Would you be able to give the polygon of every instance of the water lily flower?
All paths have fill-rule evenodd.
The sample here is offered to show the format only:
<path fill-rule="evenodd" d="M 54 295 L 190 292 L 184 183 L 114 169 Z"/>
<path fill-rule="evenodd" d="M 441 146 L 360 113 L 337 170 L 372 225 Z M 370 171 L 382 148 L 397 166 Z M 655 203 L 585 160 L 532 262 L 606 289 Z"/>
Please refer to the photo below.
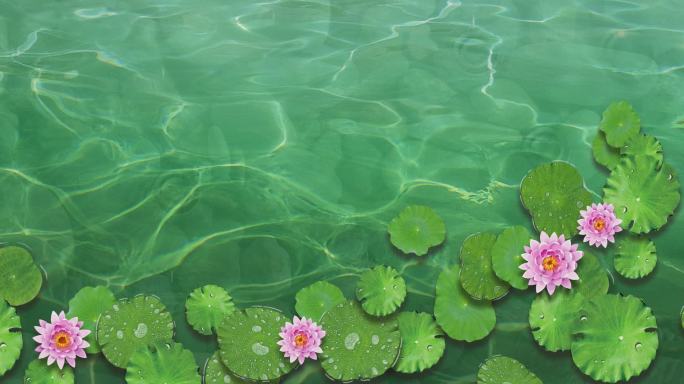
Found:
<path fill-rule="evenodd" d="M 39 345 L 35 351 L 40 353 L 38 359 L 47 358 L 47 362 L 48 366 L 56 362 L 60 370 L 64 367 L 65 360 L 71 367 L 75 367 L 75 363 L 76 357 L 86 358 L 85 348 L 91 345 L 83 339 L 91 333 L 91 331 L 83 328 L 83 322 L 79 321 L 77 317 L 67 319 L 63 311 L 58 314 L 53 310 L 50 323 L 43 320 L 39 320 L 40 325 L 35 327 L 38 335 L 33 338 Z"/>
<path fill-rule="evenodd" d="M 290 359 L 291 363 L 298 359 L 299 364 L 303 364 L 306 358 L 317 360 L 317 353 L 323 353 L 320 347 L 322 340 L 327 333 L 313 321 L 305 317 L 299 318 L 295 315 L 292 323 L 287 322 L 281 329 L 280 335 L 281 339 L 277 344 L 281 346 L 280 351 L 283 352 L 285 357 Z"/>
<path fill-rule="evenodd" d="M 614 206 L 611 204 L 604 204 L 593 204 L 580 212 L 582 218 L 578 221 L 580 234 L 585 236 L 583 241 L 589 243 L 589 245 L 598 247 L 600 246 L 607 247 L 608 242 L 615 243 L 614 235 L 622 230 L 621 226 L 622 220 L 618 219 L 614 212 Z"/>
<path fill-rule="evenodd" d="M 529 285 L 535 285 L 537 294 L 546 288 L 550 296 L 554 293 L 557 286 L 562 286 L 570 290 L 572 280 L 579 280 L 579 277 L 575 271 L 577 267 L 577 263 L 583 256 L 583 252 L 578 250 L 578 244 L 572 244 L 570 240 L 565 240 L 563 235 L 558 236 L 555 232 L 550 236 L 545 232 L 541 232 L 540 241 L 531 240 L 530 245 L 524 247 L 525 252 L 521 255 L 525 262 L 519 268 L 525 271 L 523 277 L 529 280 Z"/>

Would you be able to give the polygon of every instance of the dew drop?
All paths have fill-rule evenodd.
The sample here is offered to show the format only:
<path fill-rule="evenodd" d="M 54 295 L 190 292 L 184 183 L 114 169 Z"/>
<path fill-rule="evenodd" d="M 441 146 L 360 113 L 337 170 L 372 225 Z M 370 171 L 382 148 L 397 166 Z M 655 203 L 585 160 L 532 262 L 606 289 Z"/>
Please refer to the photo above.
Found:
<path fill-rule="evenodd" d="M 642 343 L 638 342 L 635 345 L 635 349 L 638 351 L 642 349 Z"/>
<path fill-rule="evenodd" d="M 580 318 L 581 321 L 585 321 L 587 320 L 587 316 L 586 315 L 582 315 Z"/>
<path fill-rule="evenodd" d="M 123 339 L 124 335 L 124 334 L 122 330 L 118 330 L 116 333 L 116 337 L 119 339 Z"/>
<path fill-rule="evenodd" d="M 262 327 L 258 325 L 254 325 L 252 328 L 252 331 L 256 333 L 261 332 L 262 328 Z"/>
<path fill-rule="evenodd" d="M 379 343 L 380 339 L 378 335 L 372 335 L 371 340 L 371 341 L 373 345 L 377 345 Z"/>
<path fill-rule="evenodd" d="M 223 382 L 226 384 L 228 384 L 232 382 L 232 380 L 230 376 L 229 375 L 225 375 L 223 379 Z"/>
<path fill-rule="evenodd" d="M 624 336 L 621 335 L 617 338 L 621 341 L 625 340 L 624 339 Z"/>
<path fill-rule="evenodd" d="M 258 342 L 252 345 L 252 351 L 257 355 L 262 356 L 266 355 L 269 351 L 268 347 Z"/>
<path fill-rule="evenodd" d="M 428 350 L 426 351 L 431 351 L 433 350 L 433 346 L 432 345 L 428 345 L 426 349 Z"/>
<path fill-rule="evenodd" d="M 346 349 L 350 350 L 354 350 L 354 349 L 358 343 L 360 338 L 358 334 L 354 332 L 352 332 L 345 337 L 344 344 Z"/>
<path fill-rule="evenodd" d="M 144 323 L 139 323 L 137 326 L 137 327 L 134 332 L 134 335 L 138 338 L 142 338 L 146 336 L 148 331 L 148 328 L 146 324 Z"/>

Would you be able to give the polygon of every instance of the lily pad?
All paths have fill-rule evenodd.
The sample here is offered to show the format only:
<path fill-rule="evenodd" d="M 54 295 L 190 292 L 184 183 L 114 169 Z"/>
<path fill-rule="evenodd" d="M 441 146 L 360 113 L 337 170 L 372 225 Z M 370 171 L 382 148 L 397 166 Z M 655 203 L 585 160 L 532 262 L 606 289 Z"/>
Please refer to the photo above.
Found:
<path fill-rule="evenodd" d="M 509 289 L 509 285 L 505 282 L 499 279 L 494 272 L 492 264 L 492 248 L 496 240 L 496 236 L 489 233 L 480 233 L 469 236 L 464 241 L 460 251 L 461 269 L 461 284 L 464 290 L 474 298 L 478 300 L 492 300 L 497 299 L 505 295 Z"/>
<path fill-rule="evenodd" d="M 222 323 L 217 332 L 221 359 L 224 365 L 237 376 L 254 381 L 269 381 L 274 380 L 290 372 L 296 366 L 280 352 L 280 347 L 277 343 L 280 339 L 279 333 L 281 328 L 289 319 L 280 312 L 274 309 L 261 307 L 255 307 L 240 311 L 236 311 Z"/>
<path fill-rule="evenodd" d="M 323 315 L 323 314 L 335 306 L 346 301 L 344 294 L 338 287 L 325 281 L 319 281 L 298 291 L 296 295 L 296 311 L 300 316 L 315 320 L 317 323 Z"/>
<path fill-rule="evenodd" d="M 582 177 L 575 167 L 568 163 L 560 161 L 555 161 L 550 163 L 541 165 L 531 171 L 523 180 L 521 184 L 521 199 L 524 206 L 531 214 L 535 228 L 541 232 L 564 234 L 567 238 L 571 238 L 578 233 L 577 220 L 580 216 L 580 210 L 592 203 L 592 197 L 590 193 L 585 187 Z"/>
<path fill-rule="evenodd" d="M 609 145 L 606 141 L 605 135 L 603 132 L 599 131 L 596 136 L 592 143 L 592 151 L 594 158 L 596 162 L 602 165 L 611 170 L 619 163 L 621 154 L 619 150 Z"/>
<path fill-rule="evenodd" d="M 640 130 L 640 119 L 629 103 L 625 101 L 612 103 L 603 113 L 603 117 L 599 129 L 605 133 L 607 143 L 613 147 L 618 148 L 626 144 L 633 136 L 637 135 Z"/>
<path fill-rule="evenodd" d="M 20 355 L 23 344 L 21 330 L 20 318 L 16 313 L 14 308 L 8 305 L 4 300 L 0 300 L 0 377 L 8 371 L 14 366 Z"/>
<path fill-rule="evenodd" d="M 658 345 L 657 325 L 656 320 L 650 308 L 637 298 L 632 296 L 604 295 L 596 298 L 589 302 L 579 314 L 580 320 L 575 330 L 573 343 L 571 347 L 572 357 L 575 364 L 581 371 L 598 381 L 613 383 L 623 380 L 628 380 L 646 370 L 655 358 Z"/>
<path fill-rule="evenodd" d="M 66 365 L 61 371 L 55 364 L 48 366 L 45 360 L 34 360 L 29 364 L 25 373 L 24 383 L 37 384 L 74 384 L 74 376 L 73 369 Z"/>
<path fill-rule="evenodd" d="M 97 325 L 97 340 L 100 345 L 103 354 L 108 361 L 119 368 L 125 368 L 128 364 L 130 357 L 137 349 L 158 343 L 170 342 L 174 333 L 174 322 L 169 313 L 157 297 L 153 296 L 138 295 L 131 299 L 123 299 L 119 301 L 101 315 Z"/>
<path fill-rule="evenodd" d="M 251 382 L 242 380 L 230 372 L 221 361 L 220 358 L 219 352 L 215 352 L 205 363 L 203 371 L 203 384 L 246 384 Z"/>
<path fill-rule="evenodd" d="M 471 342 L 482 339 L 493 330 L 496 323 L 496 315 L 490 301 L 476 301 L 462 289 L 460 282 L 460 268 L 457 264 L 441 272 L 437 280 L 434 312 L 437 322 L 449 337 L 455 340 Z"/>
<path fill-rule="evenodd" d="M 90 330 L 92 332 L 86 338 L 90 345 L 85 351 L 90 354 L 99 353 L 100 349 L 96 339 L 96 330 L 97 322 L 101 314 L 112 307 L 116 302 L 116 298 L 109 288 L 101 285 L 96 287 L 85 287 L 75 294 L 73 298 L 69 301 L 69 307 L 68 318 L 78 317 L 84 324 L 83 328 Z"/>
<path fill-rule="evenodd" d="M 322 345 L 323 353 L 321 359 L 321 365 L 328 376 L 336 380 L 344 381 L 361 380 L 369 380 L 383 374 L 394 365 L 400 352 L 401 342 L 397 321 L 390 318 L 377 318 L 366 314 L 356 302 L 349 301 L 338 305 L 325 314 L 321 321 L 321 326 L 327 333 Z"/>
<path fill-rule="evenodd" d="M 133 384 L 165 383 L 182 384 L 198 384 L 202 381 L 198 373 L 198 368 L 193 355 L 189 350 L 184 349 L 182 345 L 177 343 L 161 343 L 138 349 L 131 357 L 126 372 L 126 384 Z"/>
<path fill-rule="evenodd" d="M 605 201 L 614 205 L 616 214 L 623 222 L 623 226 L 635 234 L 646 233 L 662 227 L 673 213 L 680 201 L 679 181 L 673 169 L 667 163 L 658 168 L 655 162 L 643 156 L 636 157 L 624 157 L 618 166 L 611 172 L 604 190 Z"/>
<path fill-rule="evenodd" d="M 540 346 L 552 352 L 569 350 L 572 342 L 572 333 L 579 319 L 577 314 L 586 300 L 580 293 L 573 291 L 562 290 L 557 292 L 552 296 L 545 293 L 537 295 L 532 303 L 529 314 L 529 323 L 534 338 Z"/>
<path fill-rule="evenodd" d="M 572 291 L 581 293 L 585 298 L 590 299 L 607 293 L 610 285 L 610 281 L 608 272 L 602 265 L 597 257 L 590 252 L 584 251 L 584 256 L 579 260 L 576 272 L 580 279 L 572 282 Z"/>
<path fill-rule="evenodd" d="M 495 273 L 498 278 L 506 282 L 516 289 L 523 290 L 528 288 L 528 280 L 522 277 L 523 273 L 518 267 L 526 261 L 521 256 L 524 251 L 524 246 L 528 245 L 532 234 L 525 228 L 520 226 L 513 226 L 505 229 L 497 238 L 491 249 L 492 266 Z"/>
<path fill-rule="evenodd" d="M 614 260 L 614 266 L 617 272 L 624 277 L 634 279 L 645 277 L 653 271 L 657 262 L 656 247 L 654 243 L 645 237 L 628 236 L 623 238 L 618 241 L 616 254 Z"/>
<path fill-rule="evenodd" d="M 42 275 L 40 270 L 34 262 L 32 257 L 28 250 L 22 247 L 14 246 L 5 246 L 0 249 L 0 299 L 5 299 L 11 306 L 19 306 L 27 303 L 34 299 L 39 293 L 42 283 Z"/>
<path fill-rule="evenodd" d="M 396 217 L 389 224 L 388 230 L 392 244 L 406 254 L 413 253 L 418 256 L 422 256 L 427 254 L 429 248 L 440 244 L 445 240 L 446 234 L 446 229 L 443 221 L 431 207 L 421 206 L 416 205 L 407 207 Z"/>
<path fill-rule="evenodd" d="M 235 310 L 235 306 L 230 295 L 224 288 L 214 285 L 207 285 L 196 289 L 191 293 L 185 304 L 187 321 L 193 328 L 197 332 L 204 335 L 211 335 L 220 325 L 224 319 L 232 314 Z"/>
<path fill-rule="evenodd" d="M 663 149 L 661 144 L 655 137 L 647 135 L 636 135 L 623 147 L 619 150 L 621 154 L 634 157 L 643 156 L 652 161 L 655 162 L 657 167 L 661 166 L 663 162 Z"/>
<path fill-rule="evenodd" d="M 481 365 L 477 375 L 477 384 L 542 384 L 542 381 L 533 373 L 528 370 L 523 364 L 516 360 L 505 356 L 492 356 Z"/>
<path fill-rule="evenodd" d="M 397 363 L 393 370 L 404 373 L 414 373 L 421 372 L 435 365 L 440 359 L 444 353 L 445 347 L 444 333 L 436 323 L 432 315 L 426 313 L 408 312 L 403 312 L 398 317 L 399 329 L 402 341 L 401 351 Z"/>
<path fill-rule="evenodd" d="M 406 286 L 404 280 L 394 268 L 383 266 L 378 266 L 363 273 L 357 286 L 356 294 L 358 299 L 362 304 L 363 309 L 369 314 L 376 316 L 386 316 L 396 311 L 402 304 L 406 296 Z"/>

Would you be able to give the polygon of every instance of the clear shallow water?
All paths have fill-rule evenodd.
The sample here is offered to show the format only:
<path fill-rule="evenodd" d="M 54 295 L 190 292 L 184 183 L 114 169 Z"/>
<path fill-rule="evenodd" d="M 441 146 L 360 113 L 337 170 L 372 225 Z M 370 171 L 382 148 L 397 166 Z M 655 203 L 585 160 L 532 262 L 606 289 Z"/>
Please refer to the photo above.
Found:
<path fill-rule="evenodd" d="M 29 244 L 50 278 L 37 301 L 19 309 L 26 332 L 23 358 L 2 383 L 20 383 L 27 364 L 34 358 L 31 325 L 54 309 L 66 309 L 69 298 L 82 286 L 106 284 L 120 297 L 149 292 L 160 296 L 177 321 L 177 340 L 193 351 L 200 364 L 216 349 L 215 341 L 194 334 L 184 320 L 183 304 L 191 289 L 210 282 L 227 287 L 239 306 L 268 305 L 292 312 L 296 290 L 322 278 L 342 287 L 350 298 L 359 272 L 382 262 L 402 270 L 410 292 L 404 309 L 432 312 L 437 274 L 456 260 L 461 241 L 471 233 L 531 223 L 517 196 L 521 177 L 537 164 L 560 158 L 577 165 L 597 199 L 607 175 L 591 159 L 590 147 L 602 109 L 613 100 L 628 99 L 641 115 L 644 131 L 660 138 L 668 162 L 684 173 L 684 91 L 684 10 L 675 0 L 642 2 L 608 1 L 445 2 L 441 1 L 211 1 L 41 2 L 0 2 L 0 241 Z M 478 364 L 490 354 L 505 354 L 520 360 L 549 384 L 590 382 L 573 367 L 569 354 L 545 354 L 532 340 L 526 321 L 533 292 L 510 294 L 496 304 L 498 327 L 486 340 L 472 344 L 448 342 L 446 355 L 437 367 L 420 376 L 387 375 L 376 382 L 473 383 Z M 660 262 L 651 278 L 635 283 L 616 277 L 611 290 L 642 297 L 658 318 L 661 345 L 654 365 L 634 383 L 682 383 L 684 336 L 677 322 L 684 299 L 684 265 L 679 244 L 684 225 L 680 214 L 655 238 Z M 393 253 L 386 237 L 386 224 L 403 207 L 414 202 L 434 207 L 447 222 L 448 242 L 423 260 Z M 124 373 L 95 358 L 77 368 L 77 383 L 121 383 Z M 286 383 L 318 383 L 325 380 L 314 363 L 287 377 Z M 610 251 L 601 260 L 610 269 Z"/>

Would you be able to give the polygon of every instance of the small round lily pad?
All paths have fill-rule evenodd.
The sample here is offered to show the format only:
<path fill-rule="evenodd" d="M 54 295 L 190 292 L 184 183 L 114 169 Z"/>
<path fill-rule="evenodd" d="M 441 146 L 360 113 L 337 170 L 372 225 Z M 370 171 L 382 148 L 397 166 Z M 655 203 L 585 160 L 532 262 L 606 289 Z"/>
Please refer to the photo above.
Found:
<path fill-rule="evenodd" d="M 362 310 L 359 304 L 353 301 L 348 302 L 337 305 L 325 314 L 321 321 L 321 326 L 327 333 L 322 344 L 323 353 L 320 359 L 323 368 L 327 375 L 333 379 L 342 381 L 369 380 L 383 374 L 394 365 L 399 354 L 401 345 L 401 338 L 396 320 L 389 318 L 377 318 L 369 315 Z"/>
<path fill-rule="evenodd" d="M 460 251 L 461 269 L 461 284 L 464 290 L 474 298 L 478 300 L 495 300 L 505 295 L 509 289 L 509 284 L 499 279 L 494 272 L 492 264 L 492 248 L 496 240 L 496 236 L 489 233 L 479 233 L 470 236 L 464 240 L 463 244 Z"/>
<path fill-rule="evenodd" d="M 542 384 L 542 381 L 533 373 L 528 370 L 523 364 L 516 360 L 505 356 L 500 356 L 496 355 L 489 358 L 481 365 L 477 375 L 477 384 Z"/>
<path fill-rule="evenodd" d="M 475 300 L 462 289 L 460 282 L 460 268 L 457 264 L 440 273 L 437 282 L 434 312 L 437 322 L 449 337 L 455 340 L 471 342 L 484 338 L 493 330 L 496 323 L 496 315 L 490 301 L 481 301 Z"/>
<path fill-rule="evenodd" d="M 618 149 L 611 146 L 606 142 L 605 135 L 602 131 L 598 131 L 596 136 L 592 143 L 592 151 L 595 161 L 609 169 L 613 169 L 619 162 L 621 153 Z"/>
<path fill-rule="evenodd" d="M 300 316 L 308 318 L 318 322 L 325 313 L 336 305 L 346 301 L 344 294 L 338 287 L 325 281 L 319 281 L 298 291 L 296 295 L 296 311 Z"/>
<path fill-rule="evenodd" d="M 619 150 L 621 154 L 633 157 L 643 156 L 655 163 L 658 168 L 663 164 L 663 149 L 661 144 L 655 137 L 647 135 L 636 135 L 623 147 Z"/>
<path fill-rule="evenodd" d="M 211 335 L 215 329 L 217 329 L 225 318 L 231 315 L 235 310 L 235 306 L 230 295 L 224 288 L 214 285 L 207 285 L 196 289 L 191 293 L 185 304 L 187 321 L 192 326 L 194 330 L 203 335 Z"/>
<path fill-rule="evenodd" d="M 55 364 L 48 366 L 46 360 L 34 360 L 29 364 L 25 374 L 24 383 L 29 384 L 74 384 L 74 376 L 73 369 L 66 364 L 61 371 Z"/>
<path fill-rule="evenodd" d="M 640 119 L 629 103 L 625 101 L 611 103 L 603 113 L 603 118 L 598 128 L 605 133 L 607 143 L 613 147 L 618 148 L 626 144 L 633 136 L 637 135 L 640 130 Z"/>
<path fill-rule="evenodd" d="M 541 165 L 531 171 L 523 180 L 521 184 L 521 199 L 524 206 L 531 214 L 535 228 L 541 232 L 564 234 L 567 238 L 571 238 L 578 233 L 577 221 L 580 216 L 580 210 L 591 204 L 592 198 L 590 193 L 585 187 L 582 177 L 575 167 L 568 163 L 560 161 L 555 161 L 550 163 Z"/>
<path fill-rule="evenodd" d="M 42 285 L 42 275 L 40 270 L 33 260 L 33 258 L 27 249 L 17 246 L 5 246 L 0 249 L 0 299 L 5 299 L 11 306 L 19 306 L 27 303 L 34 299 L 39 293 Z"/>
<path fill-rule="evenodd" d="M 159 343 L 138 349 L 130 358 L 126 372 L 126 384 L 133 384 L 166 383 L 181 384 L 199 384 L 201 380 L 193 354 L 188 350 L 184 349 L 182 345 L 177 343 Z"/>
<path fill-rule="evenodd" d="M 289 319 L 280 312 L 274 309 L 262 307 L 254 307 L 241 311 L 236 311 L 222 323 L 217 332 L 221 359 L 224 365 L 232 372 L 239 377 L 255 381 L 272 381 L 290 372 L 296 366 L 285 357 L 277 343 L 280 339 L 279 333 L 281 328 Z"/>
<path fill-rule="evenodd" d="M 637 234 L 646 233 L 662 227 L 673 213 L 680 201 L 679 181 L 673 169 L 668 164 L 664 164 L 659 168 L 655 161 L 643 156 L 624 157 L 618 166 L 611 172 L 604 190 L 604 200 L 614 205 L 616 214 L 623 222 L 622 226 Z"/>
<path fill-rule="evenodd" d="M 497 238 L 491 249 L 492 266 L 495 273 L 498 278 L 506 282 L 516 289 L 523 290 L 528 288 L 528 280 L 522 277 L 523 273 L 518 267 L 526 261 L 521 257 L 524 251 L 524 246 L 528 245 L 530 241 L 531 235 L 525 227 L 519 226 L 513 226 L 505 229 Z"/>
<path fill-rule="evenodd" d="M 636 297 L 614 295 L 610 294 L 596 297 L 584 306 L 578 315 L 580 320 L 574 331 L 574 340 L 571 347 L 573 361 L 580 370 L 595 380 L 611 383 L 628 380 L 646 370 L 655 358 L 658 345 L 657 324 L 651 309 Z"/>
<path fill-rule="evenodd" d="M 644 237 L 628 236 L 618 240 L 616 254 L 614 260 L 614 266 L 617 272 L 624 277 L 634 279 L 645 277 L 653 271 L 657 263 L 656 246 L 652 241 Z"/>
<path fill-rule="evenodd" d="M 569 350 L 572 342 L 572 333 L 579 319 L 577 314 L 586 300 L 580 293 L 574 291 L 560 290 L 551 296 L 546 293 L 538 294 L 532 303 L 529 314 L 529 323 L 534 338 L 540 346 L 552 352 Z"/>
<path fill-rule="evenodd" d="M 431 314 L 412 312 L 403 312 L 398 317 L 399 329 L 402 341 L 401 351 L 397 363 L 393 370 L 404 373 L 414 373 L 421 372 L 435 365 L 440 359 L 444 353 L 445 347 L 444 333 L 439 327 Z"/>
<path fill-rule="evenodd" d="M 439 245 L 445 240 L 446 234 L 446 229 L 443 221 L 432 208 L 425 206 L 420 206 L 416 205 L 407 207 L 396 217 L 389 224 L 388 230 L 392 244 L 406 254 L 412 253 L 418 256 L 422 256 L 427 254 L 429 248 Z"/>
<path fill-rule="evenodd" d="M 396 311 L 402 304 L 406 296 L 406 286 L 404 280 L 395 269 L 385 266 L 378 266 L 367 271 L 362 274 L 357 286 L 356 294 L 358 299 L 362 304 L 363 309 L 368 313 L 375 316 L 386 316 Z"/>
<path fill-rule="evenodd" d="M 219 352 L 215 352 L 206 362 L 203 369 L 203 384 L 246 384 L 251 382 L 242 380 L 230 372 L 221 361 Z"/>
<path fill-rule="evenodd" d="M 132 354 L 139 348 L 158 343 L 170 342 L 173 337 L 175 324 L 169 313 L 157 297 L 153 296 L 138 295 L 131 299 L 123 299 L 119 301 L 101 315 L 97 324 L 97 340 L 106 359 L 115 366 L 125 369 Z"/>
<path fill-rule="evenodd" d="M 0 377 L 8 371 L 14 366 L 20 355 L 23 344 L 21 330 L 20 318 L 16 313 L 14 308 L 8 305 L 4 300 L 0 300 Z"/>
<path fill-rule="evenodd" d="M 610 279 L 607 271 L 602 265 L 597 257 L 592 253 L 584 251 L 584 256 L 579 260 L 576 272 L 580 279 L 572 282 L 572 291 L 582 294 L 585 298 L 590 299 L 607 293 L 610 285 Z"/>
<path fill-rule="evenodd" d="M 116 298 L 109 288 L 102 286 L 96 287 L 85 287 L 78 291 L 69 302 L 69 311 L 66 318 L 78 317 L 84 324 L 83 328 L 90 330 L 92 332 L 86 338 L 90 345 L 85 351 L 90 354 L 101 352 L 99 346 L 96 340 L 96 328 L 97 322 L 101 314 L 112 307 L 116 302 Z"/>

